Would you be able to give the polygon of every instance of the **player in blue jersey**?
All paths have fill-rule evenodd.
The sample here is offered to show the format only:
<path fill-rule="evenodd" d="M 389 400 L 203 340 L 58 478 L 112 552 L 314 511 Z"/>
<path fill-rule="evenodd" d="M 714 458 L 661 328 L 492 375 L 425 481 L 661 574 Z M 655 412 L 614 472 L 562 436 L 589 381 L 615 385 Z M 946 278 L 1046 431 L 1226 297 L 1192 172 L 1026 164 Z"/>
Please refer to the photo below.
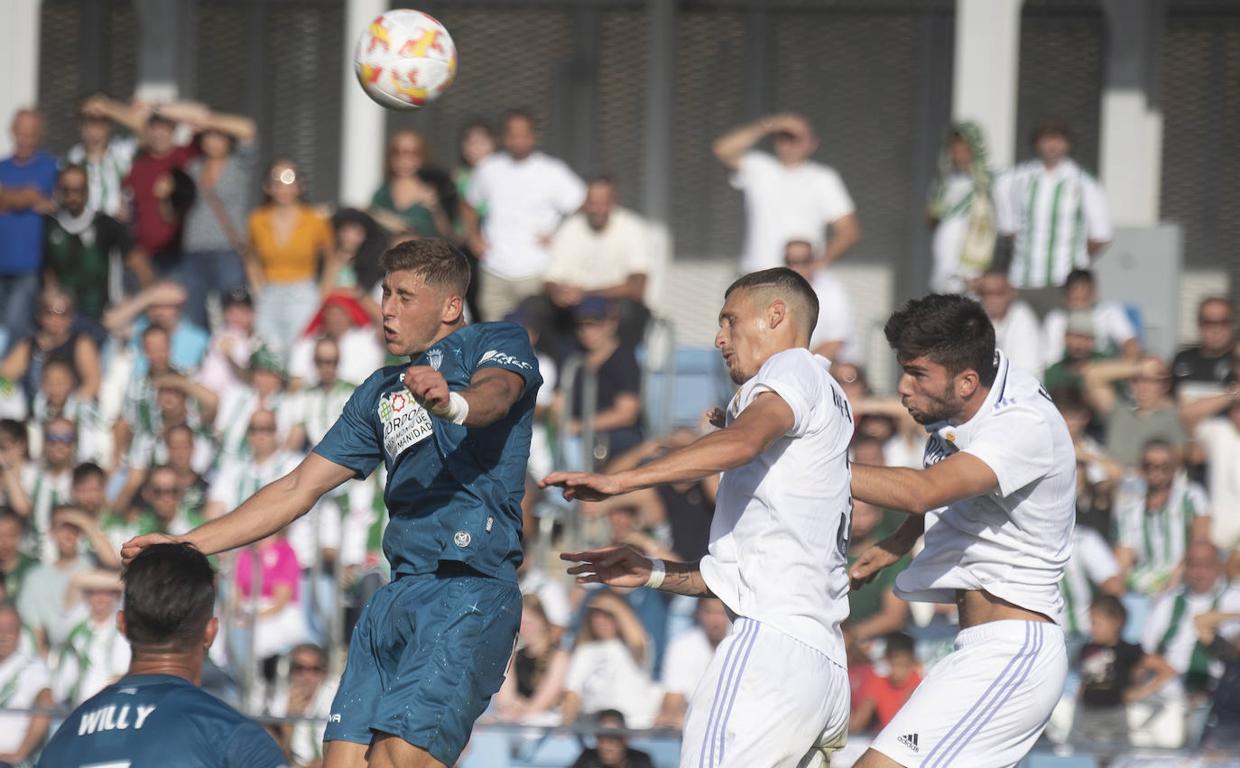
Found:
<path fill-rule="evenodd" d="M 218 620 L 212 615 L 215 601 L 214 572 L 204 555 L 187 544 L 162 544 L 145 548 L 129 565 L 124 575 L 124 608 L 118 616 L 118 626 L 131 645 L 132 655 L 127 675 L 83 703 L 63 723 L 43 751 L 38 766 L 49 768 L 78 768 L 83 765 L 116 768 L 276 768 L 287 766 L 284 754 L 263 728 L 198 687 L 207 653 L 217 633 Z"/>
<path fill-rule="evenodd" d="M 288 475 L 268 485 L 229 514 L 209 522 L 181 538 L 210 554 L 248 544 L 279 530 L 310 509 L 320 496 L 350 479 L 368 476 L 382 460 L 388 469 L 385 499 L 390 518 L 382 543 L 395 578 L 370 599 L 352 636 L 347 664 L 326 731 L 325 768 L 453 766 L 467 742 L 473 724 L 501 684 L 519 624 L 521 605 L 515 574 L 521 560 L 521 503 L 536 397 L 541 378 L 526 331 L 513 323 L 465 324 L 461 311 L 470 276 L 465 257 L 443 240 L 404 242 L 383 254 L 383 331 L 388 352 L 409 357 L 414 365 L 388 366 L 374 373 L 353 393 L 337 422 L 310 455 Z M 122 553 L 127 558 L 151 543 L 178 539 L 155 533 L 127 542 Z"/>

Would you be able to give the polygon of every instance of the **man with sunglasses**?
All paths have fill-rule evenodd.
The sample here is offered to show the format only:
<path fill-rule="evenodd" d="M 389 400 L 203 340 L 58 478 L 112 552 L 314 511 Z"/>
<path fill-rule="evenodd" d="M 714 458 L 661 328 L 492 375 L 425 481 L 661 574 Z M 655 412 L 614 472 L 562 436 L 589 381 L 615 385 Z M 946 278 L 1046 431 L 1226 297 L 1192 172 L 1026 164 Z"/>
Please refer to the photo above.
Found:
<path fill-rule="evenodd" d="M 1211 516 L 1209 503 L 1203 488 L 1190 480 L 1182 468 L 1179 449 L 1165 440 L 1155 438 L 1144 443 L 1137 472 L 1121 486 L 1115 502 L 1116 554 L 1129 589 L 1145 596 L 1155 596 L 1169 586 L 1191 543 L 1209 538 Z"/>
<path fill-rule="evenodd" d="M 62 170 L 56 184 L 57 212 L 45 218 L 42 277 L 45 283 L 59 286 L 71 294 L 80 313 L 97 323 L 101 323 L 105 309 L 109 306 L 114 283 L 111 278 L 113 262 L 120 259 L 130 246 L 127 229 L 113 217 L 88 206 L 88 178 L 86 170 L 76 165 L 71 165 Z"/>
<path fill-rule="evenodd" d="M 1210 296 L 1199 302 L 1197 315 L 1198 343 L 1187 347 L 1176 354 L 1172 364 L 1174 390 L 1182 404 L 1210 396 L 1224 393 L 1226 383 L 1236 381 L 1236 366 L 1231 357 L 1236 350 L 1235 313 L 1229 300 L 1222 296 Z"/>

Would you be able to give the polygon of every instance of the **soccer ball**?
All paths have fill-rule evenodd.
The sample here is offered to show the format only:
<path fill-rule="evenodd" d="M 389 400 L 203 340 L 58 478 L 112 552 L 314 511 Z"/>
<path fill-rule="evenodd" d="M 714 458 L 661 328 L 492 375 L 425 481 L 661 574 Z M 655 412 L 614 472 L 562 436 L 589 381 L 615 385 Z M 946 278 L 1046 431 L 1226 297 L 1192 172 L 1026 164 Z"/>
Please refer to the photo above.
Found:
<path fill-rule="evenodd" d="M 354 62 L 356 74 L 364 90 L 374 101 L 388 108 L 406 110 L 419 108 L 440 96 L 452 82 L 456 71 L 457 59 L 455 46 L 448 32 L 442 24 L 428 14 L 416 10 L 399 9 L 386 12 L 375 19 L 360 36 L 354 52 Z"/>

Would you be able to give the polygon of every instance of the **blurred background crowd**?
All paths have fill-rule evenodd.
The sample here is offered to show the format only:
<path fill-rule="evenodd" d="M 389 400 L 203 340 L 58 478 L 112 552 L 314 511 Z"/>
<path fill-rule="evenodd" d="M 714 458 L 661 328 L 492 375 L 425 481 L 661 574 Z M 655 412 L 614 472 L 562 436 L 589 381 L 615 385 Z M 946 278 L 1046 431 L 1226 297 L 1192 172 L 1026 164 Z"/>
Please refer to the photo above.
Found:
<path fill-rule="evenodd" d="M 390 131 L 369 205 L 351 206 L 309 199 L 305 169 L 279 146 L 257 150 L 263 125 L 199 102 L 96 95 L 79 100 L 71 124 L 58 125 L 32 106 L 7 115 L 12 154 L 0 163 L 0 710 L 74 706 L 126 671 L 129 648 L 115 630 L 120 543 L 151 530 L 181 533 L 225 511 L 289 469 L 325 434 L 355 386 L 388 360 L 381 341 L 379 254 L 403 239 L 439 237 L 455 241 L 475 266 L 470 318 L 522 323 L 535 343 L 544 380 L 525 502 L 524 614 L 510 672 L 465 765 L 662 766 L 667 753 L 606 734 L 583 753 L 575 738 L 549 743 L 543 726 L 678 730 L 691 692 L 731 623 L 719 601 L 674 598 L 652 591 L 585 590 L 566 580 L 553 554 L 568 546 L 626 543 L 658 557 L 693 561 L 706 553 L 716 482 L 653 489 L 596 504 L 570 504 L 532 484 L 551 469 L 633 466 L 695 438 L 692 416 L 731 396 L 716 358 L 674 349 L 676 304 L 716 307 L 718 296 L 654 296 L 663 266 L 656 228 L 622 197 L 620 178 L 544 150 L 541 118 L 520 106 L 462 119 L 455 146 L 407 128 Z M 1240 366 L 1234 301 L 1224 287 L 1199 292 L 1193 335 L 1171 356 L 1149 338 L 1150 322 L 1139 302 L 1117 302 L 1098 268 L 1116 234 L 1106 191 L 1073 152 L 1099 139 L 1048 113 L 1030 122 L 1028 161 L 1000 166 L 979 123 L 956 122 L 945 131 L 924 203 L 923 291 L 965 293 L 981 301 L 1009 358 L 1039 375 L 1070 426 L 1078 454 L 1078 529 L 1063 589 L 1074 672 L 1046 739 L 1088 753 L 1118 755 L 1131 747 L 1233 749 L 1240 741 Z M 246 551 L 219 556 L 223 626 L 204 684 L 251 714 L 265 716 L 295 765 L 318 765 L 321 734 L 354 616 L 385 579 L 381 472 L 323 499 L 307 517 Z M 728 275 L 786 264 L 813 284 L 823 309 L 811 346 L 829 359 L 858 416 L 851 458 L 862 463 L 920 467 L 924 435 L 892 394 L 891 362 L 874 355 L 866 305 L 839 266 L 871 233 L 842 173 L 819 161 L 835 157 L 824 128 L 797 113 L 774 113 L 711 135 L 692 151 L 713 156 L 742 204 L 744 244 Z M 891 592 L 899 565 L 849 598 L 853 750 L 890 719 L 930 665 L 950 650 L 957 620 L 951 606 L 908 605 Z M 0 763 L 20 764 L 35 754 L 55 717 L 0 713 Z M 856 502 L 849 550 L 853 557 L 896 528 L 901 515 Z M 51 134 L 73 139 L 49 148 Z"/>

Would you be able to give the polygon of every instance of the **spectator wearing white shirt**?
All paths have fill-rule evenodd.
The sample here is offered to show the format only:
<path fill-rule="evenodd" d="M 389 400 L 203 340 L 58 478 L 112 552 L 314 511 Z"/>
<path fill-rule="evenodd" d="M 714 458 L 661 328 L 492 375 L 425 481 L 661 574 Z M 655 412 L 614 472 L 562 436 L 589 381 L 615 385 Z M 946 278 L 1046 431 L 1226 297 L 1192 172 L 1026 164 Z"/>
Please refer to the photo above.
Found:
<path fill-rule="evenodd" d="M 616 709 L 623 713 L 631 728 L 646 728 L 652 725 L 660 703 L 657 686 L 652 683 L 648 670 L 650 659 L 651 644 L 638 619 L 626 602 L 614 592 L 607 590 L 596 594 L 589 601 L 584 622 L 577 636 L 577 643 L 572 653 L 566 683 L 567 690 L 562 708 L 564 725 L 572 725 L 581 714 L 589 715 L 607 709 Z"/>
<path fill-rule="evenodd" d="M 251 355 L 263 344 L 255 332 L 256 316 L 252 297 L 246 288 L 238 288 L 220 296 L 222 324 L 211 335 L 207 352 L 197 378 L 199 382 L 223 397 L 232 390 L 244 387 L 243 374 Z"/>
<path fill-rule="evenodd" d="M 819 303 L 819 316 L 810 340 L 811 351 L 833 361 L 856 362 L 855 323 L 851 305 L 845 285 L 827 270 L 821 267 L 812 244 L 808 239 L 794 239 L 784 244 L 784 265 L 801 275 L 813 288 Z"/>
<path fill-rule="evenodd" d="M 1026 298 L 1038 309 L 1047 310 L 1057 298 L 1057 290 L 1073 269 L 1089 267 L 1092 259 L 1111 241 L 1112 231 L 1110 217 L 1103 192 L 1098 182 L 1071 159 L 1071 130 L 1064 119 L 1048 116 L 1039 121 L 1032 138 L 1037 157 L 1018 166 L 1000 177 L 996 183 L 995 197 L 999 235 L 1012 239 L 1010 278 L 1013 284 L 1027 293 Z"/>
<path fill-rule="evenodd" d="M 659 713 L 655 721 L 655 727 L 679 729 L 683 727 L 684 719 L 690 697 L 705 673 L 717 648 L 730 631 L 731 623 L 723 603 L 718 598 L 703 598 L 698 601 L 694 615 L 696 626 L 671 640 L 664 663 L 663 685 L 664 693 Z"/>
<path fill-rule="evenodd" d="M 121 221 L 129 220 L 129 208 L 123 192 L 123 180 L 130 170 L 137 147 L 137 141 L 133 136 L 121 137 L 113 135 L 111 123 L 114 119 L 135 133 L 142 129 L 141 111 L 100 96 L 92 96 L 82 103 L 78 117 L 81 142 L 70 149 L 66 156 L 69 163 L 83 167 L 87 173 L 89 207 Z"/>
<path fill-rule="evenodd" d="M 1208 692 L 1212 682 L 1221 674 L 1222 664 L 1212 659 L 1201 641 L 1196 624 L 1197 617 L 1207 613 L 1240 613 L 1240 588 L 1229 585 L 1224 576 L 1218 550 L 1208 542 L 1201 541 L 1193 544 L 1188 550 L 1185 562 L 1183 587 L 1163 596 L 1155 605 L 1143 627 L 1142 644 L 1147 652 L 1162 655 L 1181 676 L 1185 691 L 1191 695 L 1200 696 Z M 1216 634 L 1232 642 L 1240 631 L 1240 622 L 1230 621 L 1220 625 Z"/>
<path fill-rule="evenodd" d="M 1209 497 L 1218 513 L 1212 516 L 1210 538 L 1217 546 L 1225 549 L 1240 546 L 1240 483 L 1240 390 L 1234 382 L 1225 393 L 1199 399 L 1181 406 L 1180 417 L 1200 448 L 1204 451 Z"/>
<path fill-rule="evenodd" d="M 590 179 L 581 211 L 566 220 L 552 239 L 550 261 L 544 279 L 544 293 L 526 302 L 542 341 L 557 347 L 572 346 L 574 309 L 586 298 L 597 297 L 611 300 L 619 313 L 621 341 L 632 346 L 640 342 L 650 313 L 644 304 L 646 285 L 651 266 L 649 233 L 645 222 L 635 213 L 617 205 L 616 185 L 609 176 L 597 176 Z"/>
<path fill-rule="evenodd" d="M 81 590 L 84 600 L 84 614 L 79 623 L 74 626 L 65 642 L 55 653 L 57 660 L 54 677 L 54 691 L 57 701 L 75 707 L 124 675 L 128 670 L 131 655 L 129 644 L 116 627 L 116 617 L 122 585 L 115 572 L 101 571 L 86 571 L 75 575 L 70 587 Z"/>
<path fill-rule="evenodd" d="M 1040 378 L 1043 369 L 1038 320 L 1032 309 L 1025 302 L 1018 299 L 1018 294 L 1003 271 L 989 270 L 979 280 L 977 291 L 980 302 L 995 329 L 996 345 L 1020 368 Z"/>
<path fill-rule="evenodd" d="M 538 151 L 535 121 L 529 112 L 512 110 L 505 114 L 502 123 L 502 143 L 505 151 L 488 156 L 474 169 L 462 214 L 466 224 L 470 247 L 479 258 L 482 272 L 478 301 L 483 320 L 498 320 L 526 298 L 541 291 L 543 277 L 551 257 L 549 249 L 551 239 L 562 220 L 580 207 L 585 197 L 585 186 L 579 177 L 562 161 Z M 486 222 L 480 222 L 477 210 L 486 209 Z"/>
<path fill-rule="evenodd" d="M 51 691 L 51 675 L 45 664 L 36 657 L 20 650 L 22 631 L 22 619 L 17 610 L 9 603 L 0 602 L 0 709 L 52 708 L 54 703 Z M 50 723 L 47 715 L 3 714 L 0 718 L 0 764 L 20 765 L 30 758 L 47 735 Z"/>
<path fill-rule="evenodd" d="M 314 386 L 320 383 L 320 371 L 314 361 L 317 341 L 325 339 L 336 342 L 338 359 L 335 378 L 356 387 L 384 364 L 385 352 L 379 341 L 375 326 L 371 324 L 369 315 L 357 299 L 343 294 L 335 293 L 326 297 L 320 310 L 311 320 L 304 335 L 293 343 L 290 353 L 288 374 L 291 380 L 290 389 L 296 390 L 304 386 Z"/>
<path fill-rule="evenodd" d="M 1133 360 L 1141 356 L 1142 348 L 1135 329 L 1123 305 L 1116 302 L 1106 302 L 1098 300 L 1095 276 L 1089 269 L 1075 269 L 1067 276 L 1063 291 L 1063 307 L 1051 310 L 1044 319 L 1042 348 L 1044 364 L 1049 366 L 1062 360 L 1064 351 L 1064 339 L 1069 313 L 1076 311 L 1090 312 L 1095 332 L 1095 349 L 1108 357 L 1121 356 Z"/>
<path fill-rule="evenodd" d="M 810 159 L 820 144 L 808 122 L 799 115 L 788 113 L 769 116 L 736 128 L 715 141 L 713 151 L 718 160 L 732 173 L 731 185 L 744 193 L 747 225 L 745 246 L 740 263 L 740 272 L 745 273 L 781 266 L 780 251 L 788 241 L 808 235 L 815 250 L 825 245 L 821 259 L 822 266 L 831 265 L 860 240 L 861 231 L 852 199 L 838 173 L 833 169 Z M 773 135 L 774 156 L 752 148 L 764 138 Z M 829 240 L 825 237 L 828 227 L 832 232 Z"/>

